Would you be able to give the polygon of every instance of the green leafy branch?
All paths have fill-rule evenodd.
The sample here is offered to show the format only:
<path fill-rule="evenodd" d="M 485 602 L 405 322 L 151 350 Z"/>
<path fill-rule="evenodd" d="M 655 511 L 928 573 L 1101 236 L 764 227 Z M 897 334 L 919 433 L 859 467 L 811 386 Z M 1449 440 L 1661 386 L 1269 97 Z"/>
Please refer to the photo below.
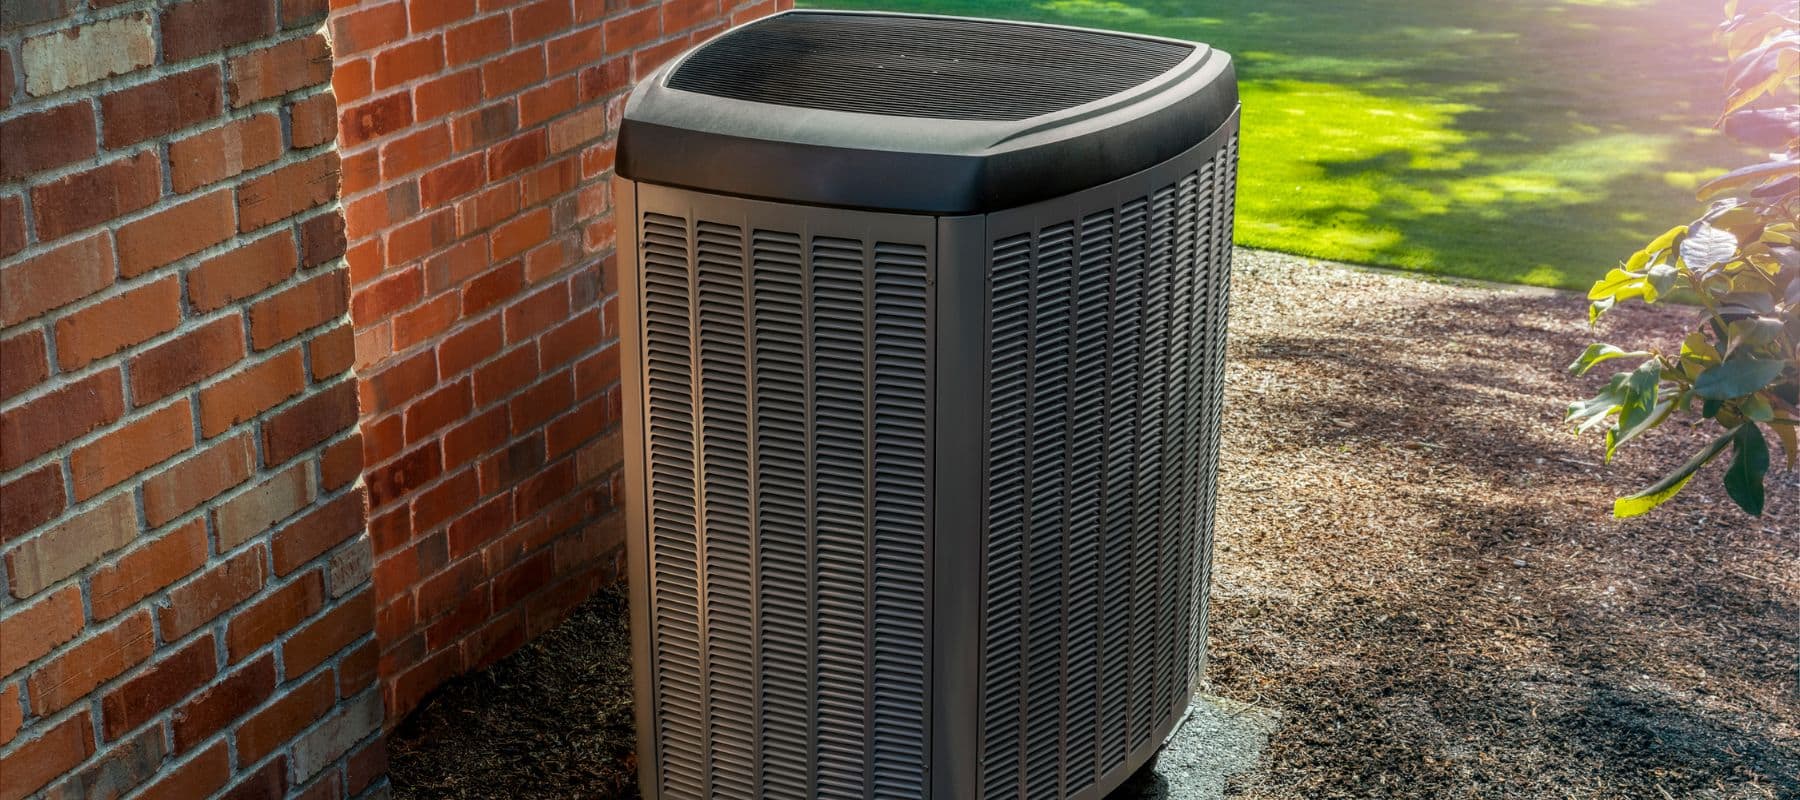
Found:
<path fill-rule="evenodd" d="M 1719 124 L 1726 134 L 1750 144 L 1777 150 L 1768 161 L 1732 171 L 1701 186 L 1698 198 L 1713 203 L 1704 217 L 1663 234 L 1596 283 L 1589 293 L 1591 323 L 1623 303 L 1686 304 L 1698 308 L 1696 325 L 1677 351 L 1631 350 L 1608 344 L 1592 344 L 1569 368 L 1578 377 L 1610 362 L 1641 360 L 1636 369 L 1617 374 L 1595 398 L 1570 405 L 1567 418 L 1583 433 L 1604 426 L 1608 464 L 1619 448 L 1682 413 L 1723 429 L 1713 441 L 1654 485 L 1615 502 L 1615 515 L 1622 518 L 1645 514 L 1678 494 L 1709 464 L 1730 452 L 1724 484 L 1731 499 L 1748 514 L 1762 515 L 1766 504 L 1766 480 L 1771 464 L 1770 437 L 1781 443 L 1790 469 L 1800 457 L 1800 199 L 1800 105 L 1775 105 L 1771 99 L 1800 84 L 1800 22 L 1790 9 L 1747 12 L 1739 0 L 1730 1 L 1720 35 L 1730 57 L 1724 113 Z"/>

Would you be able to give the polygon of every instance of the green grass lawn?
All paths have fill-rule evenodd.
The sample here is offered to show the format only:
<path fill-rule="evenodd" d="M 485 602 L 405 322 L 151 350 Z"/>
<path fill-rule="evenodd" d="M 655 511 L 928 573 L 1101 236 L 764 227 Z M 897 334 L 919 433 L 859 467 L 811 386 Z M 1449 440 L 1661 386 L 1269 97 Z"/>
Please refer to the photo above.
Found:
<path fill-rule="evenodd" d="M 1500 281 L 1582 289 L 1654 235 L 1697 214 L 1692 190 L 1703 177 L 1751 158 L 1711 131 L 1725 66 L 1708 33 L 1721 17 L 1717 0 L 828 0 L 814 5 L 1027 19 L 1149 33 L 1210 43 L 1237 58 L 1244 110 L 1238 240 L 1243 245 L 1338 260 Z"/>

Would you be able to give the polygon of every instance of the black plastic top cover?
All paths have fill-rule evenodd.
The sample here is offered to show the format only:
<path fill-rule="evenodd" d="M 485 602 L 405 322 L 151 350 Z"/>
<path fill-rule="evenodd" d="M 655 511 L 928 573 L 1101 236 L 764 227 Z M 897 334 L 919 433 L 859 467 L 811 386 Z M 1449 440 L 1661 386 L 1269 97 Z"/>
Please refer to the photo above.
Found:
<path fill-rule="evenodd" d="M 973 214 L 1015 207 L 1095 186 L 1149 168 L 1196 145 L 1234 118 L 1238 97 L 1230 57 L 1205 46 L 1173 40 L 1038 24 L 903 14 L 789 11 L 737 28 L 683 55 L 640 84 L 628 102 L 621 127 L 617 169 L 623 178 L 696 190 L 807 204 L 934 214 Z"/>

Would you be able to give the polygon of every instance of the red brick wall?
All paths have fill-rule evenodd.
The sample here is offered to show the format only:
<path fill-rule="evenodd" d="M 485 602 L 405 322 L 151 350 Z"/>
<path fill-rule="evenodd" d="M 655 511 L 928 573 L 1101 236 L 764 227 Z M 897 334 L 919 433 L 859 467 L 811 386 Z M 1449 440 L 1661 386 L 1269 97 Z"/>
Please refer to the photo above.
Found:
<path fill-rule="evenodd" d="M 356 356 L 376 566 L 377 627 L 390 716 L 395 721 L 448 677 L 490 662 L 560 620 L 572 606 L 618 575 L 623 530 L 616 506 L 620 457 L 616 274 L 609 188 L 616 126 L 630 82 L 729 24 L 772 13 L 778 0 L 334 0 L 331 12 Z"/>
<path fill-rule="evenodd" d="M 320 34 L 326 0 L 0 0 L 0 554 L 0 797 L 113 797 L 146 785 L 139 797 L 204 797 L 235 786 L 248 797 L 357 795 L 380 776 L 378 662 L 357 415 L 338 185 L 330 54 Z"/>

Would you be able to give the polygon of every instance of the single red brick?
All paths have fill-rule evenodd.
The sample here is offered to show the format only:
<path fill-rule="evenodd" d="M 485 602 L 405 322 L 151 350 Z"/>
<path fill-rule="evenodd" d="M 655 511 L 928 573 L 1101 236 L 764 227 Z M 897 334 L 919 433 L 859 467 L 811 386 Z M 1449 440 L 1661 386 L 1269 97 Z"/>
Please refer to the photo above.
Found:
<path fill-rule="evenodd" d="M 27 330 L 0 341 L 0 400 L 11 398 L 37 385 L 46 379 L 49 373 L 45 337 L 38 330 Z"/>
<path fill-rule="evenodd" d="M 177 639 L 210 622 L 220 614 L 261 591 L 266 579 L 265 555 L 261 546 L 250 548 L 188 582 L 173 588 L 157 607 L 158 627 L 166 639 Z"/>
<path fill-rule="evenodd" d="M 568 30 L 573 23 L 571 4 L 566 0 L 536 0 L 520 7 L 511 12 L 513 30 L 515 41 L 524 42 L 543 38 Z"/>
<path fill-rule="evenodd" d="M 321 608 L 323 599 L 322 574 L 316 570 L 301 575 L 292 582 L 233 615 L 227 627 L 226 642 L 231 662 L 235 663 L 294 628 L 300 622 L 311 616 Z"/>
<path fill-rule="evenodd" d="M 521 180 L 522 203 L 528 206 L 541 204 L 567 192 L 575 187 L 579 179 L 580 165 L 575 157 L 566 157 L 528 172 Z M 551 138 L 554 142 L 555 129 L 553 125 Z"/>
<path fill-rule="evenodd" d="M 447 432 L 443 441 L 443 453 L 447 469 L 455 469 L 491 451 L 505 442 L 510 430 L 510 426 L 506 406 L 499 406 Z"/>
<path fill-rule="evenodd" d="M 25 248 L 27 237 L 23 214 L 23 201 L 20 195 L 0 196 L 0 258 L 10 257 Z"/>
<path fill-rule="evenodd" d="M 345 600 L 338 606 L 296 632 L 282 646 L 283 663 L 290 674 L 303 675 L 348 646 L 371 632 L 374 615 L 374 591 L 364 590 Z"/>
<path fill-rule="evenodd" d="M 482 66 L 483 96 L 491 101 L 514 93 L 528 86 L 541 82 L 546 73 L 544 49 L 540 46 L 522 49 L 493 60 Z"/>
<path fill-rule="evenodd" d="M 415 33 L 437 28 L 469 18 L 476 12 L 476 0 L 407 0 L 410 28 Z"/>
<path fill-rule="evenodd" d="M 56 321 L 55 334 L 59 367 L 65 371 L 76 370 L 92 362 L 175 329 L 181 318 L 180 280 L 172 275 L 158 281 L 133 289 L 67 315 Z"/>
<path fill-rule="evenodd" d="M 294 274 L 297 265 L 295 245 L 291 230 L 284 228 L 260 239 L 204 261 L 188 273 L 189 299 L 193 307 L 201 313 L 210 312 L 258 293 L 283 281 Z"/>
<path fill-rule="evenodd" d="M 524 286 L 523 265 L 517 261 L 512 261 L 468 281 L 462 291 L 464 315 L 474 315 L 502 304 L 516 295 Z"/>
<path fill-rule="evenodd" d="M 275 10 L 273 4 L 263 0 L 194 0 L 167 8 L 162 12 L 160 28 L 162 32 L 163 58 L 170 63 L 179 62 L 265 37 L 275 32 Z"/>
<path fill-rule="evenodd" d="M 448 379 L 461 373 L 499 351 L 503 342 L 500 318 L 496 316 L 463 327 L 445 338 L 436 350 L 440 379 Z"/>
<path fill-rule="evenodd" d="M 301 392 L 306 381 L 300 348 L 292 348 L 203 389 L 200 394 L 200 411 L 202 434 L 209 438 L 259 414 Z"/>
<path fill-rule="evenodd" d="M 175 711 L 171 718 L 176 752 L 188 751 L 266 700 L 273 692 L 276 680 L 272 654 L 262 657 L 229 674 Z"/>
<path fill-rule="evenodd" d="M 242 119 L 172 142 L 169 148 L 172 187 L 177 192 L 183 192 L 230 177 L 272 162 L 283 152 L 281 124 L 276 115 L 265 113 Z M 228 219 L 233 215 L 228 212 L 224 216 Z"/>
<path fill-rule="evenodd" d="M 445 43 L 447 62 L 453 66 L 467 64 L 511 48 L 513 42 L 509 17 L 501 13 L 456 26 L 445 33 Z"/>
<path fill-rule="evenodd" d="M 146 207 L 157 201 L 161 193 L 161 170 L 158 155 L 152 151 L 146 151 L 50 182 L 33 186 L 32 193 L 37 235 L 41 241 L 50 241 Z"/>
<path fill-rule="evenodd" d="M 123 412 L 123 391 L 120 370 L 106 369 L 20 405 L 0 412 L 0 470 L 10 471 L 76 438 L 119 419 Z"/>
<path fill-rule="evenodd" d="M 656 39 L 660 34 L 660 10 L 655 6 L 607 20 L 604 27 L 604 37 L 606 45 L 606 52 L 610 54 L 629 50 Z"/>
<path fill-rule="evenodd" d="M 536 358 L 536 348 L 531 343 L 526 343 L 475 369 L 473 375 L 474 398 L 476 407 L 484 407 L 514 394 L 539 374 Z"/>
<path fill-rule="evenodd" d="M 104 120 L 104 144 L 109 149 L 118 149 L 189 127 L 219 116 L 222 109 L 220 70 L 216 64 L 210 64 L 105 95 L 99 100 Z"/>
<path fill-rule="evenodd" d="M 377 90 L 387 89 L 441 71 L 444 65 L 444 47 L 441 35 L 412 41 L 379 51 L 374 58 L 373 86 Z"/>
<path fill-rule="evenodd" d="M 519 95 L 519 116 L 521 126 L 532 126 L 567 112 L 578 103 L 578 79 L 574 76 L 568 76 L 527 90 Z"/>
<path fill-rule="evenodd" d="M 146 519 L 152 527 L 159 526 L 193 509 L 202 503 L 246 481 L 255 467 L 256 457 L 249 435 L 238 435 L 184 460 L 146 480 L 143 486 L 143 503 Z"/>
<path fill-rule="evenodd" d="M 346 792 L 352 796 L 358 796 L 368 787 L 388 775 L 388 745 L 384 737 L 363 746 L 350 754 L 346 761 Z M 373 645 L 362 649 L 372 653 L 377 649 Z"/>
<path fill-rule="evenodd" d="M 83 101 L 18 116 L 0 123 L 0 180 L 11 181 L 91 157 L 97 152 L 94 135 L 95 121 L 91 106 Z"/>
<path fill-rule="evenodd" d="M 327 82 L 332 75 L 332 55 L 330 46 L 322 35 L 316 34 L 287 41 L 231 58 L 227 63 L 232 106 L 240 108 L 256 102 Z"/>
<path fill-rule="evenodd" d="M 491 237 L 491 256 L 495 262 L 504 261 L 527 250 L 548 239 L 550 231 L 551 219 L 549 210 L 541 208 L 521 215 L 495 228 Z"/>
<path fill-rule="evenodd" d="M 501 140 L 515 132 L 518 128 L 515 102 L 503 102 L 481 108 L 459 116 L 452 123 L 452 141 L 455 151 L 459 153 L 466 152 Z"/>
<path fill-rule="evenodd" d="M 323 20 L 327 17 L 329 10 L 328 0 L 280 0 L 281 15 L 280 16 L 282 27 L 286 29 L 293 29 Z"/>
<path fill-rule="evenodd" d="M 363 491 L 357 490 L 345 494 L 310 511 L 276 533 L 272 539 L 275 574 L 285 576 L 339 544 L 352 538 L 364 529 L 366 518 Z"/>
<path fill-rule="evenodd" d="M 73 451 L 70 457 L 70 468 L 76 500 L 85 500 L 153 466 L 189 449 L 194 443 L 192 413 L 188 401 L 184 398 L 150 413 L 137 417 L 124 426 Z"/>
<path fill-rule="evenodd" d="M 535 129 L 526 133 L 490 148 L 488 155 L 488 172 L 492 180 L 497 180 L 525 170 L 542 162 L 547 154 L 547 138 L 544 129 Z"/>
<path fill-rule="evenodd" d="M 161 778 L 148 786 L 137 796 L 138 800 L 188 800 L 199 797 L 208 797 L 225 785 L 231 774 L 227 744 L 222 741 L 177 767 L 164 773 Z"/>
<path fill-rule="evenodd" d="M 204 521 L 196 519 L 183 526 L 129 552 L 112 564 L 101 566 L 90 579 L 90 605 L 97 620 L 109 618 L 129 608 L 143 598 L 163 589 L 200 568 L 206 561 L 209 549 Z"/>
<path fill-rule="evenodd" d="M 392 319 L 394 348 L 399 351 L 405 351 L 418 344 L 434 339 L 446 330 L 460 318 L 458 295 L 454 292 L 447 292 L 396 315 Z"/>
<path fill-rule="evenodd" d="M 26 797 L 74 768 L 94 753 L 94 736 L 89 712 L 84 709 L 36 738 L 24 742 L 0 758 L 0 796 L 10 799 Z"/>
<path fill-rule="evenodd" d="M 475 154 L 444 164 L 423 174 L 419 181 L 420 201 L 426 208 L 434 208 L 445 204 L 482 186 L 486 176 L 484 155 Z"/>
<path fill-rule="evenodd" d="M 334 211 L 315 216 L 300 224 L 299 231 L 302 267 L 309 269 L 323 265 L 344 255 L 346 246 L 344 222 L 341 212 Z"/>
<path fill-rule="evenodd" d="M 509 411 L 515 436 L 535 428 L 570 407 L 573 402 L 573 384 L 571 373 L 564 371 L 548 378 L 522 392 L 509 403 Z"/>
<path fill-rule="evenodd" d="M 339 132 L 340 144 L 347 147 L 357 145 L 386 135 L 410 126 L 413 122 L 411 95 L 407 92 L 402 91 L 345 107 L 340 111 Z"/>
<path fill-rule="evenodd" d="M 407 444 L 412 444 L 465 417 L 472 410 L 470 380 L 464 379 L 443 387 L 423 397 L 408 407 L 405 413 L 405 440 Z"/>
<path fill-rule="evenodd" d="M 53 462 L 0 484 L 0 542 L 9 541 L 57 517 L 67 507 L 65 492 L 59 465 Z"/>
<path fill-rule="evenodd" d="M 0 619 L 0 675 L 10 677 L 23 667 L 43 656 L 80 633 L 85 622 L 80 586 L 70 585 Z"/>
<path fill-rule="evenodd" d="M 335 62 L 331 82 L 336 99 L 341 105 L 354 103 L 368 96 L 372 91 L 372 61 L 367 58 L 345 58 Z"/>
<path fill-rule="evenodd" d="M 598 313 L 579 314 L 566 323 L 544 334 L 539 343 L 539 354 L 542 369 L 551 369 L 571 361 L 596 347 L 601 339 L 600 323 Z"/>
<path fill-rule="evenodd" d="M 14 70 L 10 53 L 0 50 L 0 110 L 9 107 L 16 84 Z"/>
<path fill-rule="evenodd" d="M 558 323 L 569 318 L 570 306 L 570 297 L 567 283 L 558 282 L 509 306 L 505 312 L 505 324 L 508 344 L 513 344 L 530 338 Z"/>
<path fill-rule="evenodd" d="M 380 148 L 381 160 L 381 173 L 384 180 L 390 180 L 441 163 L 449 158 L 451 151 L 451 142 L 448 126 L 437 125 L 399 137 L 385 144 Z"/>
<path fill-rule="evenodd" d="M 332 39 L 338 58 L 377 48 L 401 40 L 408 31 L 407 15 L 405 3 L 395 2 L 335 15 L 330 19 L 333 30 Z"/>
<path fill-rule="evenodd" d="M 342 316 L 347 310 L 348 291 L 344 271 L 334 269 L 256 303 L 250 307 L 251 341 L 256 350 L 264 350 Z"/>
<path fill-rule="evenodd" d="M 377 640 L 371 639 L 354 647 L 341 659 L 337 668 L 339 679 L 339 696 L 346 699 L 372 686 L 378 675 L 380 650 Z M 385 740 L 378 737 L 369 747 L 385 751 Z M 357 769 L 352 761 L 351 769 Z"/>
<path fill-rule="evenodd" d="M 308 344 L 313 381 L 321 381 L 346 371 L 351 367 L 354 357 L 352 328 L 347 323 L 315 337 Z"/>
<path fill-rule="evenodd" d="M 320 92 L 288 105 L 292 145 L 296 149 L 306 149 L 333 141 L 336 136 L 336 107 L 333 95 L 329 92 Z"/>
<path fill-rule="evenodd" d="M 485 234 L 477 234 L 466 239 L 428 259 L 424 265 L 426 292 L 432 294 L 452 291 L 486 271 L 492 266 L 488 258 L 489 243 Z"/>
<path fill-rule="evenodd" d="M 134 406 L 150 403 L 221 371 L 238 362 L 244 355 L 243 323 L 240 315 L 232 313 L 132 358 L 130 364 Z"/>
<path fill-rule="evenodd" d="M 371 468 L 365 476 L 365 482 L 368 487 L 370 507 L 374 509 L 383 507 L 404 497 L 413 490 L 436 479 L 441 472 L 440 450 L 436 441 L 428 441 L 423 445 L 384 465 Z"/>
<path fill-rule="evenodd" d="M 358 290 L 353 294 L 351 308 L 352 319 L 362 325 L 389 318 L 400 309 L 411 306 L 420 299 L 423 289 L 423 271 L 417 267 L 408 267 L 392 273 L 369 285 Z M 453 226 L 453 220 L 446 214 L 438 214 L 423 221 L 438 226 Z M 424 233 L 409 232 L 409 236 L 431 237 L 432 233 L 429 225 Z M 429 245 L 420 245 L 403 238 L 402 243 L 413 249 Z"/>
<path fill-rule="evenodd" d="M 20 704 L 21 684 L 11 683 L 0 689 L 0 746 L 10 744 L 16 737 L 23 724 L 23 709 Z"/>
<path fill-rule="evenodd" d="M 166 657 L 107 693 L 102 698 L 102 713 L 104 737 L 108 740 L 116 739 L 146 722 L 159 713 L 207 684 L 217 674 L 215 646 L 211 633 L 198 638 L 172 655 Z"/>
<path fill-rule="evenodd" d="M 670 33 L 695 28 L 703 24 L 715 21 L 721 17 L 719 0 L 669 0 L 660 4 L 662 19 L 662 30 Z"/>
<path fill-rule="evenodd" d="M 578 363 L 575 370 L 577 391 L 578 396 L 591 396 L 600 394 L 620 381 L 618 346 L 615 342 L 606 346 L 593 355 L 583 359 Z"/>
<path fill-rule="evenodd" d="M 230 191 L 222 189 L 158 212 L 123 226 L 117 231 L 120 273 L 126 277 L 134 277 L 229 239 L 236 231 L 235 209 Z"/>
<path fill-rule="evenodd" d="M 414 112 L 417 121 L 423 122 L 439 118 L 452 112 L 462 110 L 478 103 L 481 96 L 480 69 L 471 68 L 446 75 L 437 76 L 422 82 L 412 88 Z"/>
<path fill-rule="evenodd" d="M 357 411 L 355 381 L 342 381 L 297 403 L 291 407 L 272 416 L 262 423 L 265 457 L 270 464 L 280 464 L 352 427 L 356 423 Z"/>
<path fill-rule="evenodd" d="M 310 464 L 301 460 L 283 471 L 219 504 L 212 512 L 220 549 L 229 550 L 253 537 L 265 533 L 278 524 L 311 504 L 314 494 L 310 478 Z"/>
<path fill-rule="evenodd" d="M 574 72 L 602 60 L 604 53 L 602 27 L 596 26 L 582 30 L 578 30 L 553 39 L 546 43 L 547 71 L 551 76 Z"/>
<path fill-rule="evenodd" d="M 96 687 L 146 660 L 155 647 L 155 637 L 147 610 L 126 617 L 116 625 L 95 632 L 63 653 L 37 668 L 27 681 L 32 710 L 37 715 L 48 716 L 87 696 Z"/>
<path fill-rule="evenodd" d="M 335 153 L 327 152 L 301 162 L 284 167 L 244 183 L 238 190 L 239 230 L 246 232 L 257 229 L 305 210 L 331 201 L 337 197 L 338 159 Z"/>
<path fill-rule="evenodd" d="M 114 281 L 112 238 L 102 232 L 86 238 L 64 245 L 0 270 L 0 327 L 9 327 L 104 289 Z"/>
<path fill-rule="evenodd" d="M 359 433 L 328 447 L 322 455 L 320 460 L 321 482 L 324 490 L 333 491 L 351 483 L 361 474 L 363 466 L 362 453 L 362 442 Z"/>
<path fill-rule="evenodd" d="M 609 60 L 583 69 L 580 75 L 581 85 L 581 99 L 585 102 L 593 102 L 618 93 L 631 86 L 630 56 L 615 56 Z"/>

